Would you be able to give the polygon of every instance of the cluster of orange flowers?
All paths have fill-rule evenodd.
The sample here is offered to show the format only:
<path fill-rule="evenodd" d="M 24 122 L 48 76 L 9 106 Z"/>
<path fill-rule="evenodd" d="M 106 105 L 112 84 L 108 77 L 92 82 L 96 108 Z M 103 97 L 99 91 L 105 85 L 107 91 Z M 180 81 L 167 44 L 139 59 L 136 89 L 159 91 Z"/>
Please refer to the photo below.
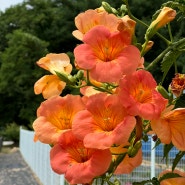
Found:
<path fill-rule="evenodd" d="M 71 75 L 72 69 L 68 55 L 64 53 L 58 54 L 51 53 L 40 59 L 36 64 L 52 73 L 49 75 L 45 75 L 35 83 L 34 90 L 36 94 L 42 93 L 46 100 L 42 102 L 37 111 L 37 119 L 33 122 L 33 127 L 35 131 L 35 139 L 52 146 L 50 154 L 51 166 L 54 171 L 59 174 L 64 174 L 67 181 L 71 184 L 92 184 L 93 180 L 99 177 L 105 177 L 107 173 L 112 174 L 126 174 L 130 173 L 138 166 L 142 164 L 142 157 L 141 142 L 143 133 L 148 134 L 155 133 L 162 143 L 167 144 L 172 142 L 175 147 L 181 151 L 185 151 L 185 108 L 174 109 L 173 105 L 169 105 L 169 101 L 162 95 L 154 78 L 151 73 L 145 70 L 144 64 L 144 60 L 139 49 L 132 42 L 136 23 L 127 15 L 121 18 L 112 14 L 108 14 L 103 8 L 99 8 L 81 13 L 75 18 L 75 24 L 77 28 L 72 34 L 77 38 L 83 42 L 74 49 L 75 66 L 78 71 L 75 75 Z M 158 29 L 174 19 L 176 14 L 175 10 L 165 7 L 161 12 L 155 21 L 153 21 L 148 30 L 148 36 L 154 35 Z M 185 174 L 177 171 L 182 177 L 161 180 L 161 185 L 166 185 L 168 182 L 170 185 L 181 184 L 185 184 Z M 75 95 L 69 94 L 64 96 L 60 96 L 66 85 L 80 89 L 80 95 Z M 174 90 L 178 90 L 176 87 L 178 84 L 177 78 L 172 84 Z M 144 48 L 146 52 L 149 48 L 150 42 Z"/>

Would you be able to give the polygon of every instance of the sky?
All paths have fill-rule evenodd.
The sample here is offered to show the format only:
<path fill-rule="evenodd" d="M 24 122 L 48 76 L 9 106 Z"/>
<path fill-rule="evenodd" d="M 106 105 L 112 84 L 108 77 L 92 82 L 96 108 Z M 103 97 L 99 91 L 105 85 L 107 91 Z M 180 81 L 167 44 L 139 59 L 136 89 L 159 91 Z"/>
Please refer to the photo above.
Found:
<path fill-rule="evenodd" d="M 15 5 L 19 3 L 22 3 L 24 1 L 22 0 L 0 0 L 0 10 L 3 11 L 7 8 L 11 6 Z"/>

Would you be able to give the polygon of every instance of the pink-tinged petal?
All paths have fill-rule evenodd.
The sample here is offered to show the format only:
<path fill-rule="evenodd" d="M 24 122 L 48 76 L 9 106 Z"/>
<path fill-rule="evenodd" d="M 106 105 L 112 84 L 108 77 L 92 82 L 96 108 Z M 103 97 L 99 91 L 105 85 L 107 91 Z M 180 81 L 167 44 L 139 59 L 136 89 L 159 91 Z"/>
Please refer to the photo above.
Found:
<path fill-rule="evenodd" d="M 140 115 L 139 116 L 149 120 L 153 119 L 157 119 L 160 115 L 161 113 L 164 109 L 167 103 L 167 100 L 162 97 L 162 95 L 155 90 L 157 84 L 156 83 L 154 79 L 150 73 L 144 70 L 139 70 L 129 75 L 127 75 L 123 77 L 120 81 L 119 93 L 120 100 L 125 108 L 127 109 L 128 113 L 134 116 Z"/>
<path fill-rule="evenodd" d="M 118 58 L 120 66 L 122 70 L 124 75 L 127 75 L 133 73 L 138 67 L 141 62 L 141 58 L 140 51 L 134 46 L 130 45 L 126 47 L 121 53 Z"/>
<path fill-rule="evenodd" d="M 129 74 L 135 71 L 141 62 L 141 58 L 139 50 L 134 46 L 127 45 L 130 44 L 129 36 L 126 33 L 124 34 L 118 31 L 112 33 L 104 26 L 96 26 L 90 30 L 87 34 L 85 34 L 83 41 L 85 43 L 78 46 L 74 49 L 75 60 L 79 68 L 86 70 L 89 70 L 91 77 L 95 80 L 102 82 L 118 82 L 122 75 Z"/>
<path fill-rule="evenodd" d="M 72 167 L 73 169 L 67 171 L 65 176 L 68 181 L 73 184 L 86 183 L 91 182 L 93 179 L 94 178 L 103 174 L 107 171 L 111 161 L 111 155 L 109 150 L 96 150 L 88 161 L 84 162 L 86 163 L 77 164 Z"/>
<path fill-rule="evenodd" d="M 70 159 L 69 153 L 67 153 L 65 149 L 61 148 L 62 147 L 58 144 L 54 145 L 50 151 L 50 160 L 51 166 L 53 171 L 59 174 L 63 174 L 67 171 L 66 170 L 70 164 L 70 162 L 69 157 Z"/>
<path fill-rule="evenodd" d="M 40 116 L 42 117 L 37 118 L 33 123 L 33 127 L 35 131 L 35 135 L 38 139 L 40 142 L 48 144 L 52 144 L 57 142 L 60 135 L 61 135 L 62 131 L 58 129 L 44 117 Z"/>
<path fill-rule="evenodd" d="M 74 118 L 72 126 L 73 133 L 80 139 L 84 139 L 84 143 L 86 147 L 102 149 L 108 148 L 114 144 L 127 143 L 130 135 L 135 126 L 136 122 L 135 118 L 131 116 L 127 116 L 126 109 L 121 105 L 117 96 L 115 95 L 109 95 L 102 93 L 96 94 L 89 97 L 87 101 L 86 106 L 87 110 L 83 110 L 77 113 Z"/>
<path fill-rule="evenodd" d="M 97 63 L 91 71 L 90 74 L 92 78 L 98 81 L 105 82 L 117 82 L 122 76 L 122 71 L 120 66 L 119 68 L 119 64 L 113 61 L 112 61 L 108 63 L 101 62 Z M 101 74 L 100 72 L 101 70 Z"/>
<path fill-rule="evenodd" d="M 51 98 L 47 100 L 42 103 L 41 104 L 37 111 L 37 118 L 34 122 L 33 127 L 34 128 L 36 137 L 42 142 L 50 144 L 53 144 L 57 142 L 58 138 L 63 132 L 72 128 L 72 123 L 74 115 L 79 111 L 84 109 L 84 104 L 80 96 L 71 95 L 67 95 L 64 97 L 56 96 Z"/>
<path fill-rule="evenodd" d="M 61 81 L 56 75 L 46 75 L 44 76 L 37 81 L 34 86 L 34 90 L 35 94 L 41 94 L 41 92 L 43 96 L 46 100 L 47 99 L 53 96 L 60 95 L 65 87 L 66 85 L 66 83 Z"/>
<path fill-rule="evenodd" d="M 111 154 L 109 150 L 99 150 L 87 148 L 84 147 L 82 141 L 75 138 L 71 131 L 67 132 L 66 132 L 59 138 L 59 143 L 52 148 L 50 154 L 51 166 L 54 171 L 59 174 L 64 174 L 67 181 L 71 184 L 82 184 L 89 183 L 96 177 L 106 172 L 111 162 Z"/>
<path fill-rule="evenodd" d="M 102 128 L 93 128 L 98 130 L 95 132 L 87 134 L 84 138 L 84 145 L 88 148 L 106 149 L 111 147 L 114 144 L 122 144 L 126 145 L 128 144 L 128 140 L 130 136 L 130 135 L 134 128 L 136 123 L 136 121 L 134 117 L 128 116 L 129 117 L 125 117 L 124 121 L 118 125 L 117 126 L 113 131 L 105 132 L 104 130 L 104 132 L 100 130 Z"/>
<path fill-rule="evenodd" d="M 85 44 L 80 44 L 82 45 L 77 46 L 74 50 L 75 59 L 77 64 L 79 68 L 83 69 L 87 69 L 87 70 L 91 69 L 96 66 L 97 59 L 93 52 L 92 51 L 91 47 L 89 45 Z"/>
<path fill-rule="evenodd" d="M 95 125 L 94 127 L 95 123 L 95 122 L 92 117 L 90 112 L 86 110 L 85 110 L 78 112 L 75 116 L 73 120 L 72 127 L 73 132 L 75 136 L 82 140 L 83 140 L 86 135 L 92 132 L 93 132 Z"/>
<path fill-rule="evenodd" d="M 113 173 L 116 174 L 129 174 L 137 167 L 141 165 L 142 161 L 142 150 L 140 149 L 135 157 L 132 157 L 132 158 L 127 155 L 125 157 L 121 163 L 120 163 L 116 169 L 117 170 Z"/>

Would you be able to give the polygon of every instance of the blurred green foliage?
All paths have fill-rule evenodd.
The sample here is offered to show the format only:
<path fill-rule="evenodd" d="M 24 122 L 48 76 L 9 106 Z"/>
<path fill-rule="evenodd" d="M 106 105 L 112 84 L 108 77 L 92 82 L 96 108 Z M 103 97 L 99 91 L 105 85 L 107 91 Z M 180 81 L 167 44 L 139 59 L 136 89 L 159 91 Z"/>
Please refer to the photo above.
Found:
<path fill-rule="evenodd" d="M 0 136 L 4 137 L 3 138 L 3 140 L 8 141 L 14 141 L 14 142 L 16 145 L 19 141 L 19 132 L 20 126 L 19 126 L 15 123 L 10 123 L 12 124 L 7 124 L 5 128 L 2 129 L 2 127 L 0 131 Z"/>

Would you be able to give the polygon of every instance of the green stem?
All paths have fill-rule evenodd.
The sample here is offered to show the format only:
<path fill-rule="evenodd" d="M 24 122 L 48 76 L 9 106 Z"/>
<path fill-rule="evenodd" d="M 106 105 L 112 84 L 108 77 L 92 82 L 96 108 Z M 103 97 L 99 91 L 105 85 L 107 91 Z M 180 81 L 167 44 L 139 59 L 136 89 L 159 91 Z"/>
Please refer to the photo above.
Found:
<path fill-rule="evenodd" d="M 168 30 L 171 42 L 173 42 L 173 36 L 172 35 L 170 23 L 168 25 Z"/>

